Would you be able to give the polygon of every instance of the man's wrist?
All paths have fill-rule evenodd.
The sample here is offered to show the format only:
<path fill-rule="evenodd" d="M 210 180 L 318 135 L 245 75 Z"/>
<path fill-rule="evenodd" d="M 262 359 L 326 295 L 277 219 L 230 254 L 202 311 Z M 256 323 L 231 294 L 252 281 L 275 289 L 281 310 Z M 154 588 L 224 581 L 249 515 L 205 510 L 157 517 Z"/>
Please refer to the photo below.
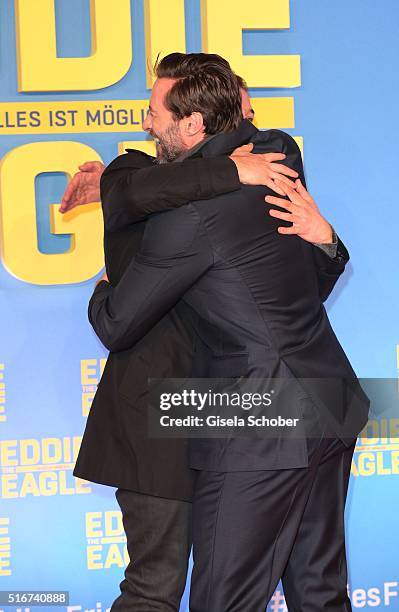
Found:
<path fill-rule="evenodd" d="M 319 239 L 317 243 L 313 243 L 317 245 L 324 244 L 337 244 L 337 236 L 331 224 L 328 224 L 328 229 L 326 229 L 326 233 Z"/>
<path fill-rule="evenodd" d="M 323 242 L 313 243 L 313 245 L 317 247 L 323 251 L 327 255 L 334 260 L 337 256 L 338 250 L 338 237 L 333 227 L 330 225 L 332 234 L 330 242 Z"/>

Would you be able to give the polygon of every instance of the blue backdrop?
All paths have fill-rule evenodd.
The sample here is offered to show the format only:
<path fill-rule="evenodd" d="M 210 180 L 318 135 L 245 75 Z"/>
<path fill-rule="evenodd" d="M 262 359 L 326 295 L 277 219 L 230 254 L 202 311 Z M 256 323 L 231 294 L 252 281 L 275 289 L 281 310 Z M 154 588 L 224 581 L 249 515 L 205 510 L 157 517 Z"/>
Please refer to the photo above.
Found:
<path fill-rule="evenodd" d="M 0 264 L 0 478 L 0 590 L 67 590 L 71 594 L 69 611 L 106 610 L 118 594 L 126 560 L 124 535 L 113 488 L 77 481 L 71 474 L 77 445 L 85 427 L 85 409 L 99 376 L 106 353 L 92 332 L 87 319 L 87 304 L 97 276 L 81 283 L 43 286 L 19 280 Z M 327 304 L 333 326 L 359 376 L 394 378 L 398 375 L 397 242 L 399 215 L 396 195 L 398 116 L 399 3 L 395 0 L 336 0 L 291 2 L 291 28 L 282 32 L 258 30 L 243 33 L 243 50 L 249 54 L 301 54 L 302 85 L 294 89 L 250 89 L 251 97 L 293 96 L 295 101 L 295 127 L 286 131 L 304 137 L 304 158 L 308 188 L 349 249 L 352 261 Z M 380 438 L 370 445 L 359 443 L 355 456 L 346 513 L 352 607 L 399 610 L 398 532 L 397 527 L 399 445 L 393 440 L 384 449 Z M 142 0 L 131 0 L 133 64 L 121 81 L 103 90 L 62 93 L 19 93 L 17 85 L 16 39 L 14 1 L 4 0 L 0 3 L 0 96 L 3 103 L 79 100 L 147 100 Z M 90 54 L 90 0 L 57 0 L 56 5 L 57 55 L 78 57 Z M 68 180 L 64 174 L 46 174 L 36 180 L 37 231 L 40 250 L 50 255 L 67 251 L 71 238 L 50 234 L 48 204 L 60 201 Z M 107 164 L 118 154 L 118 142 L 130 139 L 129 133 L 1 134 L 0 157 L 25 143 L 70 140 L 91 145 Z M 200 0 L 185 0 L 187 51 L 201 51 Z M 280 588 L 269 608 L 274 611 L 285 610 Z M 188 610 L 186 593 L 181 610 Z M 140 132 L 133 138 L 145 139 Z"/>

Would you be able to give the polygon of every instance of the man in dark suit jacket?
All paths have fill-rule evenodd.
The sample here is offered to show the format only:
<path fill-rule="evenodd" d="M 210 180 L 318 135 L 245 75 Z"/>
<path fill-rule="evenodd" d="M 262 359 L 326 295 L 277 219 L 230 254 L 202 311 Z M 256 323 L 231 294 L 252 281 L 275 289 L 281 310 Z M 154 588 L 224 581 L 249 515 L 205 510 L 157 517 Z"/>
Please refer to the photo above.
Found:
<path fill-rule="evenodd" d="M 112 610 L 178 609 L 185 584 L 191 544 L 191 527 L 192 471 L 188 468 L 187 443 L 183 440 L 160 440 L 147 438 L 147 408 L 141 401 L 131 401 L 131 389 L 135 391 L 138 398 L 146 392 L 149 371 L 160 377 L 190 375 L 194 335 L 183 302 L 165 315 L 134 348 L 109 354 L 89 415 L 73 474 L 90 481 L 117 487 L 116 496 L 122 510 L 130 559 L 121 587 L 122 595 L 113 603 Z M 119 156 L 105 169 L 101 179 L 101 198 L 104 217 L 104 249 L 107 274 L 112 285 L 116 286 L 140 245 L 145 227 L 145 219 L 149 213 L 180 206 L 194 199 L 203 199 L 240 189 L 240 181 L 259 183 L 265 180 L 262 175 L 274 158 L 281 159 L 284 155 L 271 153 L 263 162 L 260 157 L 222 156 L 212 160 L 198 159 L 170 165 L 158 165 L 153 158 L 139 151 L 129 150 L 127 154 Z M 298 174 L 287 167 L 282 171 L 291 176 Z"/>
<path fill-rule="evenodd" d="M 192 491 L 192 471 L 188 469 L 185 440 L 149 440 L 145 429 L 147 408 L 136 403 L 134 413 L 124 388 L 145 389 L 150 361 L 153 374 L 160 376 L 181 376 L 190 374 L 193 336 L 183 302 L 161 320 L 145 339 L 130 350 L 110 354 L 91 409 L 73 475 L 95 482 L 117 487 L 116 496 L 121 507 L 131 560 L 125 572 L 126 578 L 121 584 L 122 594 L 113 605 L 113 610 L 153 606 L 153 598 L 157 599 L 161 608 L 172 607 L 177 610 L 185 582 L 188 556 L 191 548 L 190 529 L 190 514 Z M 119 156 L 106 168 L 101 182 L 104 219 L 104 247 L 107 273 L 112 285 L 116 285 L 139 247 L 147 216 L 151 213 L 180 206 L 192 199 L 207 198 L 240 188 L 240 183 L 265 184 L 282 194 L 271 178 L 298 177 L 298 172 L 275 162 L 284 160 L 286 153 L 273 153 L 282 148 L 281 138 L 270 138 L 268 152 L 264 156 L 243 154 L 241 148 L 228 157 L 190 159 L 174 164 L 156 164 L 154 158 L 134 150 Z M 94 173 L 75 176 L 63 201 L 63 212 L 74 206 L 100 199 L 100 177 Z M 319 280 L 326 294 L 342 270 L 342 264 L 332 260 L 328 280 L 321 265 Z M 300 166 L 299 152 L 288 143 L 287 162 L 294 169 Z M 142 580 L 140 594 L 136 586 L 136 578 L 150 564 L 152 571 L 146 585 Z M 253 114 L 246 91 L 242 89 L 243 99 L 242 111 L 251 119 Z M 307 224 L 309 228 L 317 215 L 313 214 Z M 140 533 L 136 528 L 137 521 L 141 523 Z M 168 530 L 164 523 L 169 516 Z"/>
<path fill-rule="evenodd" d="M 146 430 L 147 408 L 145 403 L 131 401 L 131 393 L 145 393 L 149 371 L 157 377 L 187 376 L 191 370 L 193 336 L 184 304 L 180 303 L 161 320 L 141 342 L 131 349 L 110 353 L 88 419 L 74 473 L 81 478 L 117 487 L 116 496 L 121 506 L 131 560 L 126 570 L 126 578 L 121 584 L 122 595 L 115 603 L 112 609 L 138 609 L 137 597 L 131 597 L 132 584 L 137 574 L 137 557 L 141 568 L 151 562 L 154 570 L 146 590 L 142 589 L 143 606 L 147 606 L 153 592 L 161 597 L 160 606 L 174 605 L 176 609 L 184 588 L 188 558 L 191 546 L 190 514 L 193 472 L 189 470 L 185 441 L 180 439 L 159 440 L 149 439 Z M 104 245 L 107 275 L 112 285 L 116 286 L 139 247 L 148 214 L 188 203 L 189 199 L 207 198 L 240 188 L 240 182 L 262 181 L 263 165 L 255 172 L 233 156 L 238 169 L 228 156 L 188 159 L 180 163 L 159 165 L 154 163 L 154 159 L 138 151 L 130 150 L 114 160 L 105 170 L 102 181 L 102 201 L 104 217 Z M 343 268 L 341 259 L 322 255 L 319 261 L 319 285 L 325 299 Z M 294 169 L 300 167 L 300 155 L 289 139 L 285 146 L 278 132 L 272 132 L 267 150 L 286 150 L 288 162 Z M 163 551 L 158 560 L 163 572 L 156 571 L 151 554 L 157 549 Z M 158 583 L 161 575 L 163 584 L 167 578 L 168 591 Z M 151 531 L 151 548 L 144 535 Z M 166 515 L 170 517 L 167 532 L 164 527 Z M 180 546 L 173 559 L 169 551 L 175 549 Z M 135 529 L 138 519 L 141 523 L 140 533 Z M 152 517 L 147 529 L 145 517 Z M 154 519 L 156 511 L 162 527 Z M 330 269 L 326 275 L 327 261 Z"/>
<path fill-rule="evenodd" d="M 259 610 L 266 605 L 281 575 L 288 604 L 294 609 L 351 609 L 347 596 L 343 512 L 355 437 L 367 420 L 368 402 L 330 325 L 322 303 L 337 278 L 337 265 L 318 249 L 294 236 L 288 239 L 277 234 L 275 221 L 259 205 L 265 194 L 264 188 L 242 186 L 241 190 L 150 217 L 138 253 L 115 288 L 102 281 L 95 290 L 89 306 L 90 320 L 101 340 L 112 351 L 122 351 L 141 341 L 176 303 L 183 303 L 191 314 L 200 343 L 199 360 L 192 369 L 195 375 L 215 377 L 338 379 L 345 382 L 340 406 L 324 387 L 298 386 L 294 406 L 298 418 L 312 417 L 321 426 L 314 439 L 301 438 L 196 440 L 191 445 L 190 465 L 197 471 L 194 505 L 194 568 L 191 605 L 192 611 Z M 231 152 L 235 147 L 252 141 L 257 152 L 267 151 L 272 137 L 280 138 L 284 147 L 297 147 L 290 137 L 278 131 L 259 133 L 248 121 L 207 137 L 209 125 L 199 111 L 185 112 L 179 120 L 177 98 L 184 105 L 185 70 L 191 72 L 184 57 L 179 67 L 162 64 L 158 81 L 163 81 L 166 108 L 178 121 L 168 133 L 164 153 L 170 159 L 188 148 L 190 157 L 210 157 Z M 133 407 L 146 399 L 126 381 L 124 389 Z M 345 247 L 338 241 L 338 258 L 341 272 L 348 258 Z M 351 411 L 350 429 L 340 409 Z M 229 100 L 222 101 L 225 108 L 232 99 L 235 85 L 231 84 Z M 329 541 L 326 534 L 334 523 L 338 526 Z M 147 376 L 157 378 L 150 365 Z M 230 544 L 228 540 L 238 528 L 237 536 Z M 320 267 L 325 284 L 320 286 Z M 316 523 L 318 531 L 310 529 Z"/>
<path fill-rule="evenodd" d="M 113 605 L 113 610 L 147 608 L 156 598 L 161 608 L 177 609 L 184 589 L 191 543 L 191 528 L 192 471 L 188 469 L 187 444 L 182 440 L 154 440 L 148 438 L 146 430 L 146 407 L 136 403 L 133 409 L 124 388 L 134 387 L 137 393 L 146 389 L 149 365 L 158 376 L 185 376 L 190 373 L 193 339 L 184 304 L 180 304 L 161 320 L 138 345 L 130 350 L 110 354 L 89 415 L 73 474 L 87 480 L 117 487 L 116 496 L 121 507 L 131 561 L 126 569 L 126 577 L 121 584 L 122 594 Z M 139 247 L 144 230 L 146 217 L 150 213 L 183 205 L 193 199 L 204 199 L 240 188 L 240 181 L 254 184 L 269 183 L 276 170 L 274 162 L 285 158 L 285 154 L 269 152 L 262 161 L 259 155 L 244 155 L 240 150 L 230 157 L 223 156 L 210 160 L 200 158 L 171 165 L 156 164 L 154 158 L 137 151 L 129 150 L 109 164 L 102 176 L 101 190 L 104 219 L 104 248 L 107 274 L 112 284 L 116 285 Z M 139 594 L 131 583 L 151 564 L 151 574 L 146 582 L 142 580 Z M 279 178 L 298 176 L 297 171 L 281 165 Z M 139 533 L 135 527 L 139 521 L 141 525 Z"/>

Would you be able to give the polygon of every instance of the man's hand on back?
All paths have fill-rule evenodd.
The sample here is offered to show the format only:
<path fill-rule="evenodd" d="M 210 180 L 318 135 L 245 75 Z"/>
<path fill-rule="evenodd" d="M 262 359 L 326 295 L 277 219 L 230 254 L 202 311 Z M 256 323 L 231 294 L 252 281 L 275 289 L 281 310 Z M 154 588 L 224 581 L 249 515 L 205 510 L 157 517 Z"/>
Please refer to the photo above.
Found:
<path fill-rule="evenodd" d="M 91 162 L 86 162 L 79 167 L 80 172 L 76 173 L 68 185 L 61 202 L 59 212 L 64 213 L 78 206 L 100 201 L 100 179 L 105 167 L 101 162 L 95 161 Z"/>
<path fill-rule="evenodd" d="M 244 184 L 253 185 L 265 185 L 280 195 L 284 196 L 285 192 L 277 185 L 276 180 L 279 180 L 288 185 L 294 187 L 293 182 L 287 177 L 298 178 L 298 172 L 282 164 L 278 164 L 274 162 L 285 160 L 286 155 L 282 153 L 274 153 L 252 154 L 253 143 L 250 143 L 234 150 L 230 157 L 237 167 L 240 182 Z"/>
<path fill-rule="evenodd" d="M 322 216 L 315 202 L 308 192 L 304 187 L 299 179 L 297 179 L 293 188 L 278 180 L 278 185 L 290 200 L 267 195 L 265 199 L 267 203 L 276 205 L 281 208 L 285 209 L 286 212 L 273 209 L 269 209 L 269 214 L 274 217 L 294 223 L 290 227 L 281 226 L 278 229 L 279 233 L 286 234 L 295 234 L 306 241 L 316 244 L 331 244 L 333 241 L 333 229 L 326 219 Z"/>

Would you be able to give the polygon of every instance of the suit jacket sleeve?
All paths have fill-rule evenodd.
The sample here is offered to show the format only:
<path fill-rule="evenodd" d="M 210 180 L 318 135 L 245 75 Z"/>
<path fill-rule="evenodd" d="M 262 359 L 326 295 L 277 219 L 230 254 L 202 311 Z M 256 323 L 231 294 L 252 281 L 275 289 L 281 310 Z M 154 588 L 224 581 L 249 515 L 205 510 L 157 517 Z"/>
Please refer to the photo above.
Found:
<path fill-rule="evenodd" d="M 105 346 L 111 351 L 121 351 L 133 346 L 169 311 L 195 282 L 213 263 L 213 253 L 198 214 L 194 207 L 190 204 L 179 209 L 153 215 L 147 223 L 140 249 L 127 268 L 118 284 L 114 288 L 106 281 L 100 282 L 96 287 L 89 303 L 89 319 L 97 335 Z"/>
<path fill-rule="evenodd" d="M 199 200 L 240 189 L 238 173 L 234 163 L 228 156 L 222 156 L 211 159 L 197 158 L 166 164 L 156 164 L 153 158 L 139 151 L 133 150 L 116 158 L 105 170 L 101 178 L 100 187 L 105 227 L 106 231 L 115 231 L 127 225 L 141 220 L 152 213 L 175 208 L 194 200 Z"/>
<path fill-rule="evenodd" d="M 319 288 L 319 293 L 320 297 L 323 302 L 327 299 L 334 287 L 338 279 L 345 269 L 346 264 L 349 260 L 349 254 L 345 246 L 337 235 L 338 242 L 335 257 L 331 257 L 327 252 L 323 251 L 320 247 L 313 245 L 313 252 Z M 302 184 L 306 187 L 306 183 L 300 149 L 295 141 L 291 136 L 284 132 L 279 130 L 269 130 L 271 138 L 267 142 L 266 147 L 262 141 L 262 132 L 258 132 L 255 142 L 258 138 L 261 142 L 254 147 L 254 152 L 264 152 L 275 151 L 286 153 L 286 158 L 280 162 L 275 163 L 282 163 L 297 171 Z M 270 190 L 270 195 L 274 195 Z"/>

